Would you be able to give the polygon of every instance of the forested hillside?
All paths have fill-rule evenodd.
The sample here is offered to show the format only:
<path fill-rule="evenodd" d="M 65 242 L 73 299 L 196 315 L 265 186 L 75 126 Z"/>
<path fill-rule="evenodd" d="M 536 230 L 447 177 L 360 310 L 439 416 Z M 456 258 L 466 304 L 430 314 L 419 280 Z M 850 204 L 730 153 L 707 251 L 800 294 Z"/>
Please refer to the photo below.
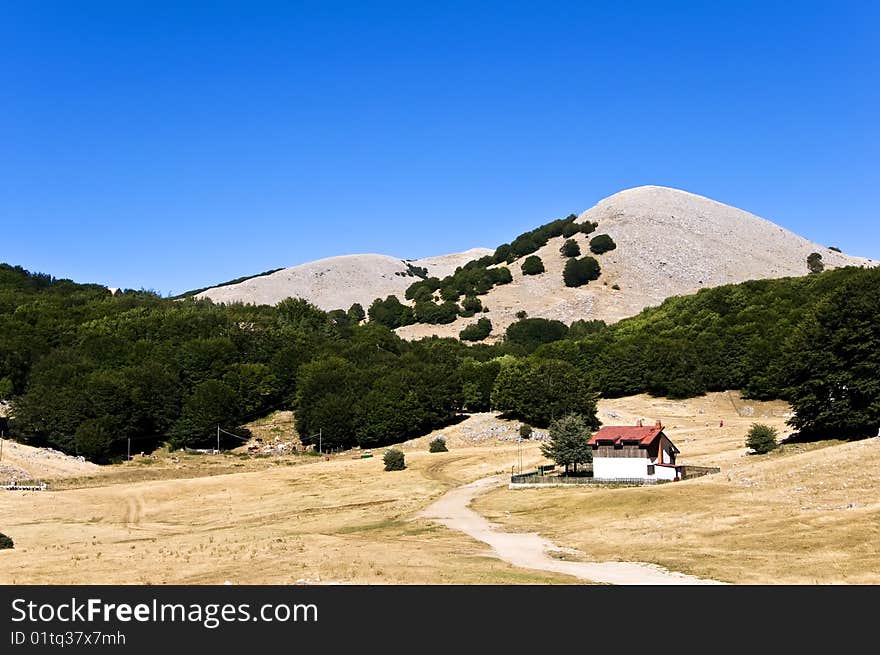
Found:
<path fill-rule="evenodd" d="M 206 300 L 174 301 L 131 289 L 115 296 L 99 285 L 82 285 L 0 264 L 0 399 L 12 401 L 14 436 L 105 462 L 124 452 L 127 438 L 136 439 L 140 451 L 168 439 L 173 445 L 204 446 L 213 445 L 218 425 L 231 432 L 244 422 L 280 407 L 293 408 L 303 442 L 311 443 L 320 429 L 324 448 L 383 445 L 419 435 L 451 421 L 462 411 L 504 411 L 537 427 L 572 410 L 592 419 L 596 393 L 609 396 L 643 392 L 682 397 L 738 387 L 755 397 L 790 399 L 797 413 L 791 425 L 807 434 L 862 435 L 875 433 L 880 425 L 880 270 L 849 268 L 801 277 L 730 285 L 672 299 L 609 327 L 600 321 L 563 322 L 523 317 L 508 328 L 506 341 L 497 345 L 466 345 L 454 339 L 403 340 L 387 327 L 374 322 L 360 323 L 357 312 L 324 312 L 300 299 L 287 299 L 276 306 L 216 305 Z"/>

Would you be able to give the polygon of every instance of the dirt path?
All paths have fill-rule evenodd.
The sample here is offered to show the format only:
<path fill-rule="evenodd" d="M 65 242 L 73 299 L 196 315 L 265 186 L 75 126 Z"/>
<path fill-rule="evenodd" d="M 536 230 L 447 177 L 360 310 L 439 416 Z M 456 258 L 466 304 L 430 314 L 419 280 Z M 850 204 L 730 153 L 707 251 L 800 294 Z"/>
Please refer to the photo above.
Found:
<path fill-rule="evenodd" d="M 468 506 L 475 497 L 503 483 L 502 475 L 478 480 L 451 490 L 423 511 L 420 516 L 440 523 L 448 528 L 460 531 L 492 547 L 497 557 L 517 567 L 542 570 L 570 575 L 588 581 L 602 583 L 628 585 L 721 584 L 716 582 L 669 571 L 657 565 L 638 562 L 603 562 L 599 563 L 566 561 L 552 557 L 549 553 L 569 554 L 569 551 L 557 547 L 551 542 L 535 533 L 512 533 L 504 532 Z"/>

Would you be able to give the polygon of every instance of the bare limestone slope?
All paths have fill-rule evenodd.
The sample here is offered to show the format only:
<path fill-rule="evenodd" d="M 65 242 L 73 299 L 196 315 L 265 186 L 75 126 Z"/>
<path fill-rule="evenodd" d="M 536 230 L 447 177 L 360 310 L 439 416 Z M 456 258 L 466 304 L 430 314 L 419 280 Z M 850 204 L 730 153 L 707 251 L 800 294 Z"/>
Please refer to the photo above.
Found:
<path fill-rule="evenodd" d="M 418 279 L 410 271 L 406 264 L 426 268 L 431 276 L 443 277 L 454 272 L 455 268 L 492 252 L 484 248 L 475 248 L 464 252 L 406 261 L 386 255 L 374 254 L 360 254 L 331 257 L 284 269 L 268 275 L 256 277 L 237 284 L 212 288 L 197 294 L 196 298 L 208 298 L 221 303 L 238 302 L 273 305 L 288 297 L 302 297 L 324 310 L 345 309 L 358 302 L 366 309 L 375 298 L 396 295 L 402 300 L 407 287 Z"/>
<path fill-rule="evenodd" d="M 808 271 L 806 261 L 809 254 L 819 252 L 826 267 L 876 265 L 869 260 L 845 255 L 814 243 L 758 216 L 695 194 L 659 186 L 644 186 L 617 192 L 581 214 L 577 220 L 599 223 L 594 235 L 576 235 L 583 255 L 589 254 L 589 239 L 598 234 L 609 234 L 617 244 L 616 250 L 597 256 L 603 270 L 600 279 L 580 288 L 566 288 L 561 277 L 566 260 L 558 251 L 564 238 L 553 238 L 535 254 L 542 258 L 546 272 L 535 276 L 523 276 L 520 259 L 508 265 L 514 278 L 511 284 L 496 287 L 481 299 L 493 324 L 493 338 L 498 338 L 522 309 L 530 316 L 557 319 L 569 324 L 576 319 L 599 319 L 612 322 L 628 317 L 671 296 L 695 293 L 698 289 L 751 280 L 805 275 Z M 197 295 L 218 301 L 274 304 L 286 297 L 304 297 L 325 310 L 345 308 L 358 301 L 366 309 L 375 298 L 394 294 L 403 302 L 406 288 L 415 281 L 405 261 L 380 254 L 336 256 L 297 266 L 228 286 L 211 288 Z M 492 252 L 479 247 L 465 252 L 411 261 L 413 265 L 427 268 L 429 276 L 444 277 L 466 262 Z M 476 318 L 460 318 L 448 325 L 412 325 L 397 330 L 402 337 L 455 336 Z"/>
<path fill-rule="evenodd" d="M 599 224 L 594 234 L 575 236 L 583 255 L 589 254 L 589 240 L 597 234 L 609 234 L 617 245 L 616 250 L 597 256 L 603 272 L 598 280 L 578 288 L 566 288 L 561 278 L 565 260 L 558 251 L 564 238 L 553 238 L 536 253 L 544 262 L 546 273 L 525 277 L 520 270 L 521 259 L 508 266 L 513 274 L 513 283 L 495 288 L 481 299 L 493 324 L 493 335 L 499 336 L 513 320 L 517 312 L 524 309 L 530 317 L 545 317 L 569 323 L 578 319 L 600 319 L 611 322 L 633 315 L 672 296 L 694 293 L 700 289 L 751 280 L 806 275 L 808 254 L 819 252 L 826 267 L 876 265 L 869 260 L 842 254 L 812 242 L 751 213 L 684 191 L 658 186 L 643 186 L 619 192 L 601 201 L 578 217 L 577 222 L 593 221 Z M 398 330 L 406 339 L 431 335 L 454 336 L 474 319 L 460 319 L 449 325 L 412 325 Z"/>

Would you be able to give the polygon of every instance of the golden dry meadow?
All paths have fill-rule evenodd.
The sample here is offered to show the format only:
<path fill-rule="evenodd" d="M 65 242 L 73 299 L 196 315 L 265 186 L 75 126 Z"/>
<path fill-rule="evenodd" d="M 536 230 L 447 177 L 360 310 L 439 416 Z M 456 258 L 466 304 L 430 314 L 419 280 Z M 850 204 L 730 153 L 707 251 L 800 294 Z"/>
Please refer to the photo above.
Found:
<path fill-rule="evenodd" d="M 527 467 L 542 461 L 537 442 L 518 443 L 506 437 L 518 424 L 481 413 L 440 431 L 447 439 L 449 453 L 427 453 L 427 443 L 436 433 L 403 444 L 408 468 L 399 472 L 383 472 L 381 449 L 366 459 L 356 450 L 324 458 L 308 455 L 257 457 L 234 453 L 195 455 L 163 452 L 127 463 L 99 468 L 72 462 L 67 472 L 60 464 L 42 474 L 52 482 L 49 492 L 0 492 L 0 523 L 17 547 L 0 553 L 0 584 L 293 584 L 297 583 L 450 584 L 581 583 L 570 576 L 511 566 L 498 558 L 488 546 L 418 515 L 446 491 L 481 478 L 508 473 L 522 460 Z M 658 486 L 635 488 L 509 489 L 504 485 L 476 498 L 472 507 L 506 531 L 539 533 L 583 561 L 653 562 L 674 571 L 730 583 L 880 583 L 880 489 L 874 473 L 880 463 L 880 439 L 789 444 L 768 455 L 746 455 L 745 434 L 754 421 L 784 429 L 787 404 L 743 401 L 737 393 L 717 393 L 681 402 L 642 396 L 600 401 L 599 418 L 607 425 L 661 419 L 685 463 L 721 466 L 721 474 Z M 39 462 L 21 445 L 6 451 L 4 460 L 25 469 Z"/>

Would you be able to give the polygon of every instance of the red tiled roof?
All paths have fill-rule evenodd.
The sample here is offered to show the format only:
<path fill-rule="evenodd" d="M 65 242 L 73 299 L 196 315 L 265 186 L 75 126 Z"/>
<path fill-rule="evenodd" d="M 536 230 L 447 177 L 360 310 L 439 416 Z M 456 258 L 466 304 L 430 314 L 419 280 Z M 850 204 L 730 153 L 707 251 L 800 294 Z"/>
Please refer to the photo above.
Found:
<path fill-rule="evenodd" d="M 611 443 L 636 443 L 647 446 L 657 438 L 663 430 L 663 426 L 604 426 L 594 434 L 588 442 L 589 445 L 597 445 L 598 442 Z"/>

